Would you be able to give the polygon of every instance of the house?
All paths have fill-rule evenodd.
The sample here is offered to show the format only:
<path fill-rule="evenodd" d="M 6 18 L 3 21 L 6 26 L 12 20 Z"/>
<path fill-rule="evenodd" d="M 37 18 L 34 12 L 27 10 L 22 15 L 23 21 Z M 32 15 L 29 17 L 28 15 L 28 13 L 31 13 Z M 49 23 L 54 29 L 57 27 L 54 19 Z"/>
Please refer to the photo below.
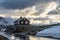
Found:
<path fill-rule="evenodd" d="M 21 16 L 20 18 L 15 21 L 14 20 L 14 25 L 20 25 L 19 21 L 23 18 Z"/>
<path fill-rule="evenodd" d="M 23 18 L 21 17 L 13 23 L 16 25 L 29 25 L 30 21 L 26 18 L 25 17 Z"/>
<path fill-rule="evenodd" d="M 19 21 L 20 25 L 29 25 L 30 21 L 26 18 L 25 17 L 23 18 Z"/>

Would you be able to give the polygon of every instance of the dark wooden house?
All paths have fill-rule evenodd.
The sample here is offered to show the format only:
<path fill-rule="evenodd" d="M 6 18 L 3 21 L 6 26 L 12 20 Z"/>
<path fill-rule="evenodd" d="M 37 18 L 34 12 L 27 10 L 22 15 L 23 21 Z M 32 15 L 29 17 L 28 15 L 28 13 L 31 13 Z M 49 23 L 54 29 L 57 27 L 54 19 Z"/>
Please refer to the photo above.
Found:
<path fill-rule="evenodd" d="M 20 25 L 29 25 L 30 21 L 26 18 L 25 17 L 23 18 L 19 21 Z"/>
<path fill-rule="evenodd" d="M 25 17 L 23 18 L 21 17 L 13 23 L 15 23 L 15 25 L 29 25 L 30 21 L 26 18 Z"/>
<path fill-rule="evenodd" d="M 14 25 L 20 25 L 19 21 L 23 18 L 21 16 L 20 18 L 15 21 L 14 20 Z"/>

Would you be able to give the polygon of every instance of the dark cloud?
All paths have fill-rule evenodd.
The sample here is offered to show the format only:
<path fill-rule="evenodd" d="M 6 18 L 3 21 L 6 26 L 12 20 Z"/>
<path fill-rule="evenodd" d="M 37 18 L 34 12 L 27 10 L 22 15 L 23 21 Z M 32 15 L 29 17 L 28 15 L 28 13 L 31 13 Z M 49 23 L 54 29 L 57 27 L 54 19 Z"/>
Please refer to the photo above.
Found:
<path fill-rule="evenodd" d="M 48 15 L 55 15 L 59 14 L 58 11 L 52 10 L 54 11 L 49 12 Z"/>
<path fill-rule="evenodd" d="M 9 9 L 20 9 L 28 7 L 33 5 L 37 3 L 38 2 L 40 1 L 38 0 L 5 0 L 5 1 L 2 5 L 2 7 Z"/>
<path fill-rule="evenodd" d="M 7 9 L 22 9 L 27 7 L 32 6 L 39 2 L 39 3 L 42 2 L 48 2 L 50 0 L 4 0 L 4 1 L 1 6 Z"/>

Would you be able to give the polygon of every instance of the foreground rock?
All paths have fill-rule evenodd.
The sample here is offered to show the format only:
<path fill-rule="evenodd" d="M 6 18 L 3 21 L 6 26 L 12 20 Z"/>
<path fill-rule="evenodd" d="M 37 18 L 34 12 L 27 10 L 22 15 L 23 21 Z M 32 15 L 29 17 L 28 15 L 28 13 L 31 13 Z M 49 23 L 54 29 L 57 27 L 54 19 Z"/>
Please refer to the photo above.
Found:
<path fill-rule="evenodd" d="M 0 36 L 0 40 L 9 40 L 9 39 L 1 35 Z"/>

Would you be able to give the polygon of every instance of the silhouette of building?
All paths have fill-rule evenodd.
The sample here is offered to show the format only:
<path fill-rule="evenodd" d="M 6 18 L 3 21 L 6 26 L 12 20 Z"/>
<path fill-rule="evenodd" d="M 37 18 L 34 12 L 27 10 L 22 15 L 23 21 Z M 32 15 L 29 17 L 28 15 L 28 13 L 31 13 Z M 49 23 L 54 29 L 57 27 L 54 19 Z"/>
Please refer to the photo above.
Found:
<path fill-rule="evenodd" d="M 26 18 L 25 17 L 23 18 L 19 21 L 20 25 L 29 25 L 30 21 Z"/>
<path fill-rule="evenodd" d="M 21 16 L 20 18 L 15 21 L 14 20 L 14 25 L 20 25 L 19 21 L 23 18 Z"/>
<path fill-rule="evenodd" d="M 29 25 L 30 21 L 26 18 L 25 17 L 23 18 L 21 17 L 13 23 L 15 23 L 15 25 Z"/>

